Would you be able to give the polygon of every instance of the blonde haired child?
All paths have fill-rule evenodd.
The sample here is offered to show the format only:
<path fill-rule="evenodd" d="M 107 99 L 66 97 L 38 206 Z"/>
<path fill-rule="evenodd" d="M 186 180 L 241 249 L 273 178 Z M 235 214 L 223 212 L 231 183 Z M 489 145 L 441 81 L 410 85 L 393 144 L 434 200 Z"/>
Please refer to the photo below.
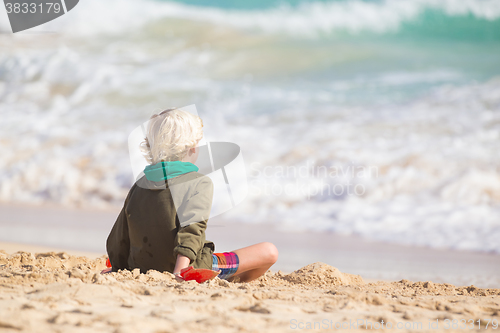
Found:
<path fill-rule="evenodd" d="M 129 192 L 122 209 L 107 239 L 107 250 L 113 271 L 138 268 L 143 272 L 152 269 L 171 272 L 179 279 L 181 270 L 190 266 L 221 271 L 219 278 L 244 282 L 253 280 L 265 273 L 277 260 L 278 252 L 273 244 L 266 242 L 235 250 L 231 252 L 215 253 L 215 245 L 205 239 L 205 232 L 212 203 L 213 185 L 209 177 L 202 175 L 194 164 L 198 157 L 199 149 L 198 145 L 203 135 L 203 122 L 199 117 L 180 109 L 168 109 L 151 117 L 146 137 L 141 146 L 144 155 L 149 164 L 144 171 L 145 175 L 134 184 Z"/>

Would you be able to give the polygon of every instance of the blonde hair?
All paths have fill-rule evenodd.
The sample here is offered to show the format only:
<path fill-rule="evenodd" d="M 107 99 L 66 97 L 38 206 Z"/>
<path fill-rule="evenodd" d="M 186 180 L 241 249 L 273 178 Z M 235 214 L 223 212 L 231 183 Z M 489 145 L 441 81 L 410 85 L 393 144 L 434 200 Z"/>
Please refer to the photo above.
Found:
<path fill-rule="evenodd" d="M 201 118 L 188 112 L 177 109 L 168 109 L 160 113 L 153 115 L 150 119 L 145 140 L 140 145 L 141 150 L 148 163 L 155 164 L 164 161 L 173 161 L 182 160 L 186 155 L 190 148 L 194 148 L 203 137 L 203 133 L 202 129 L 203 125 Z"/>

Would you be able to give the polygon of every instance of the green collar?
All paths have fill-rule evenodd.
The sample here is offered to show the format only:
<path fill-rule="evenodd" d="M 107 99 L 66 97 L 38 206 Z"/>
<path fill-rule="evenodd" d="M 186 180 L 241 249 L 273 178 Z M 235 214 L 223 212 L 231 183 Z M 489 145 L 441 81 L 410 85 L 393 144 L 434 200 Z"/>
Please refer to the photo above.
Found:
<path fill-rule="evenodd" d="M 156 164 L 146 166 L 144 172 L 147 179 L 154 182 L 163 181 L 191 172 L 196 172 L 200 169 L 193 164 L 189 162 L 175 161 L 169 161 L 165 162 L 163 161 Z"/>

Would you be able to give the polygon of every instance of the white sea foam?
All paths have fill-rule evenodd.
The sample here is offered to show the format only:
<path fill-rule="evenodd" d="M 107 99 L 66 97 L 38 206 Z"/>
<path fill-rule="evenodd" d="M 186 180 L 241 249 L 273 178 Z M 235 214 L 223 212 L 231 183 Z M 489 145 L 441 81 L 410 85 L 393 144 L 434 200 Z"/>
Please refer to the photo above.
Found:
<path fill-rule="evenodd" d="M 500 235 L 500 186 L 498 144 L 500 137 L 500 81 L 494 80 L 488 83 L 460 86 L 442 86 L 426 97 L 407 104 L 362 109 L 345 107 L 332 108 L 329 104 L 317 105 L 312 113 L 307 110 L 319 99 L 308 93 L 273 90 L 268 87 L 252 87 L 250 92 L 241 92 L 232 103 L 219 103 L 220 98 L 227 98 L 227 90 L 221 87 L 208 91 L 217 102 L 206 103 L 205 108 L 217 107 L 225 116 L 204 114 L 209 140 L 230 140 L 240 144 L 250 172 L 250 194 L 246 202 L 228 215 L 232 218 L 254 223 L 259 221 L 274 222 L 289 230 L 313 229 L 360 235 L 383 240 L 432 246 L 500 252 L 497 240 Z M 126 129 L 136 126 L 137 116 L 108 124 L 125 109 L 106 107 L 107 116 L 101 111 L 104 106 L 99 98 L 87 105 L 71 96 L 66 100 L 61 96 L 52 101 L 52 106 L 45 110 L 20 98 L 27 92 L 21 90 L 18 95 L 13 91 L 2 103 L 3 114 L 0 151 L 2 155 L 0 197 L 1 201 L 56 202 L 88 206 L 120 205 L 131 183 L 130 169 L 126 152 Z M 249 108 L 270 99 L 283 106 L 283 113 L 227 117 L 243 107 Z M 41 103 L 52 98 L 48 91 L 35 82 L 24 85 Z M 332 176 L 299 172 L 307 165 L 313 172 L 312 162 L 316 168 L 323 166 L 340 172 Z M 70 52 L 62 50 L 52 56 L 71 65 L 73 57 Z M 355 166 L 375 169 L 371 173 L 360 176 L 351 172 Z M 363 195 L 352 194 L 353 185 L 362 185 Z M 89 88 L 92 96 L 105 86 L 98 84 Z M 290 105 L 289 96 L 297 96 Z"/>
<path fill-rule="evenodd" d="M 250 177 L 250 198 L 244 205 L 230 213 L 232 219 L 246 219 L 249 223 L 275 221 L 288 230 L 328 230 L 349 234 L 357 234 L 376 239 L 429 246 L 500 252 L 497 240 L 500 234 L 500 156 L 496 153 L 500 136 L 500 82 L 496 80 L 484 85 L 439 88 L 427 98 L 397 108 L 370 111 L 340 110 L 334 116 L 335 122 L 325 122 L 323 114 L 274 127 L 279 118 L 269 118 L 267 126 L 259 126 L 259 137 L 277 138 L 264 144 L 249 141 L 244 151 L 257 161 L 253 165 L 253 173 Z M 348 175 L 316 176 L 324 165 L 331 171 L 342 170 Z M 352 175 L 349 170 L 364 169 L 374 167 L 377 171 L 366 177 L 366 173 Z M 355 184 L 364 190 L 363 195 L 348 194 Z M 298 176 L 292 170 L 310 170 Z"/>

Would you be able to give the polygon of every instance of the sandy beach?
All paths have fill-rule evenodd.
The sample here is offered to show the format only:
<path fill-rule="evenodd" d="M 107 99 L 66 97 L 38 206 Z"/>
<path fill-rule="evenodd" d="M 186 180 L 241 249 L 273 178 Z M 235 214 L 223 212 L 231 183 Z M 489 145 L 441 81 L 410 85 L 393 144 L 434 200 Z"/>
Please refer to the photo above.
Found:
<path fill-rule="evenodd" d="M 127 271 L 102 275 L 99 271 L 105 268 L 105 255 L 92 259 L 75 255 L 71 252 L 23 252 L 9 253 L 2 250 L 0 254 L 0 328 L 2 332 L 257 332 L 287 332 L 298 330 L 328 331 L 339 329 L 354 331 L 378 330 L 406 332 L 464 331 L 459 327 L 467 327 L 467 331 L 495 331 L 500 319 L 500 289 L 483 289 L 472 286 L 457 286 L 426 281 L 414 282 L 408 280 L 367 282 L 361 276 L 344 273 L 333 267 L 322 263 L 310 264 L 289 274 L 281 272 L 270 272 L 252 283 L 231 283 L 217 278 L 201 285 L 193 281 L 178 283 L 170 273 Z M 13 244 L 0 244 L 0 248 L 13 248 Z"/>
<path fill-rule="evenodd" d="M 25 332 L 193 333 L 331 331 L 438 332 L 500 332 L 500 22 L 500 0 L 287 0 L 245 1 L 205 0 L 68 0 L 51 3 L 6 1 L 0 31 L 0 333 Z M 276 262 L 261 278 L 248 283 L 230 282 L 217 278 L 205 283 L 179 282 L 168 272 L 132 270 L 102 274 L 107 259 L 106 240 L 124 204 L 129 234 L 133 240 L 129 247 L 174 245 L 157 235 L 171 235 L 191 255 L 190 246 L 170 228 L 159 232 L 163 222 L 198 222 L 208 218 L 206 238 L 215 244 L 215 252 L 228 252 L 266 241 L 274 244 L 280 253 Z M 169 183 L 168 190 L 136 196 L 134 185 L 141 175 Z M 213 196 L 209 182 L 178 182 L 191 188 L 176 201 L 175 179 L 195 170 L 213 179 Z M 264 251 L 240 252 L 240 271 L 266 263 Z M 148 251 L 150 259 L 163 264 L 164 257 Z M 185 232 L 194 241 L 203 232 Z M 127 244 L 125 237 L 117 237 L 116 244 Z"/>
<path fill-rule="evenodd" d="M 105 239 L 116 217 L 117 211 L 85 210 L 54 206 L 11 205 L 0 205 L 0 231 L 0 327 L 3 332 L 238 332 L 288 332 L 300 329 L 323 331 L 338 329 L 359 331 L 382 326 L 393 325 L 392 330 L 414 332 L 436 332 L 435 324 L 443 331 L 450 331 L 454 320 L 465 320 L 476 331 L 483 331 L 488 320 L 500 320 L 500 292 L 498 255 L 473 252 L 429 249 L 376 242 L 357 237 L 332 234 L 278 230 L 264 223 L 253 225 L 231 223 L 222 219 L 211 219 L 206 236 L 215 242 L 218 249 L 224 251 L 262 241 L 273 241 L 280 251 L 280 259 L 265 276 L 251 283 L 231 283 L 218 279 L 202 284 L 194 282 L 177 283 L 171 274 L 151 271 L 146 274 L 130 271 L 101 275 L 100 271 L 105 268 Z M 491 321 L 487 330 L 494 330 Z"/>
<path fill-rule="evenodd" d="M 216 243 L 216 251 L 230 251 L 256 243 L 266 241 L 274 243 L 280 252 L 279 259 L 271 270 L 289 273 L 314 262 L 323 262 L 348 273 L 360 275 L 367 281 L 379 280 L 394 281 L 405 279 L 415 281 L 429 281 L 459 285 L 473 285 L 483 288 L 500 288 L 500 255 L 493 253 L 436 249 L 375 241 L 352 235 L 348 236 L 331 233 L 304 231 L 292 231 L 276 228 L 272 224 L 264 222 L 253 224 L 235 223 L 220 216 L 209 220 L 206 238 Z M 78 209 L 54 205 L 39 206 L 16 204 L 0 204 L 0 241 L 8 247 L 0 248 L 10 253 L 17 251 L 37 252 L 62 251 L 72 250 L 74 254 L 92 258 L 106 254 L 105 243 L 110 230 L 119 212 L 118 209 L 99 210 L 91 209 Z"/>
<path fill-rule="evenodd" d="M 431 249 L 376 242 L 358 237 L 324 233 L 296 232 L 275 229 L 264 223 L 253 225 L 230 223 L 221 219 L 212 219 L 206 235 L 215 242 L 218 249 L 224 251 L 262 241 L 273 241 L 280 251 L 280 259 L 266 275 L 250 283 L 231 283 L 217 278 L 207 283 L 199 284 L 193 281 L 178 284 L 170 273 L 127 271 L 102 275 L 106 257 L 104 243 L 117 212 L 75 209 L 49 206 L 0 205 L 2 238 L 0 246 L 0 329 L 6 332 L 288 332 L 297 330 L 318 331 L 344 330 L 355 331 L 378 330 L 406 332 L 464 331 L 459 327 L 466 327 L 467 331 L 496 331 L 495 326 L 500 319 L 499 255 L 485 253 Z M 36 226 L 41 220 L 43 228 Z"/>

